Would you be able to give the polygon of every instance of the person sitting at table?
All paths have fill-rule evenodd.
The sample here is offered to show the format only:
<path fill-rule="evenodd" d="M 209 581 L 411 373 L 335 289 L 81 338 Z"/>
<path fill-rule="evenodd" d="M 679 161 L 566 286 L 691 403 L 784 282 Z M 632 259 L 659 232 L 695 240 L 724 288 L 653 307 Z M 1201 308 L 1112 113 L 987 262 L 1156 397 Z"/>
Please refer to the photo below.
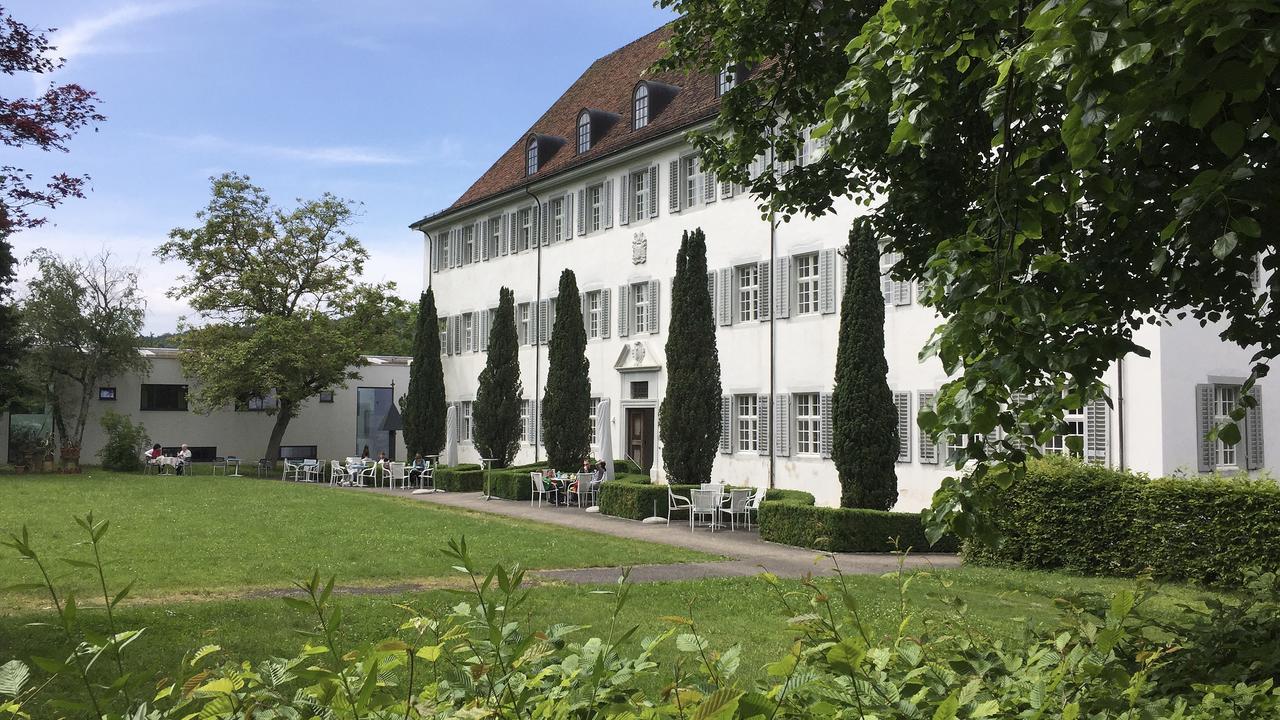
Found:
<path fill-rule="evenodd" d="M 156 464 L 159 458 L 163 457 L 163 452 L 160 444 L 156 442 L 151 449 L 145 453 L 145 455 L 151 464 Z"/>
<path fill-rule="evenodd" d="M 370 457 L 370 450 L 368 445 L 364 445 L 360 458 L 362 462 L 368 461 Z"/>
<path fill-rule="evenodd" d="M 421 475 L 427 470 L 427 464 L 421 453 L 417 453 L 409 467 L 409 478 L 411 483 L 416 482 Z"/>
<path fill-rule="evenodd" d="M 597 485 L 604 481 L 607 475 L 607 466 L 605 460 L 600 460 L 595 466 L 592 472 L 592 484 Z"/>
<path fill-rule="evenodd" d="M 180 445 L 180 449 L 176 455 L 175 471 L 177 475 L 183 475 L 185 466 L 191 462 L 192 453 L 186 443 Z"/>

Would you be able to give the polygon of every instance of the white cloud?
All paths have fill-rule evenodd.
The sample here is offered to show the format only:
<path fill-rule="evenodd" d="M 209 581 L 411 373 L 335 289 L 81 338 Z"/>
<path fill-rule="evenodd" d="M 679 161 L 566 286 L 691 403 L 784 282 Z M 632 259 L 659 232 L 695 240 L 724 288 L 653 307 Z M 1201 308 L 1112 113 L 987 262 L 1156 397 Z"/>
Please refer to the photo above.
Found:
<path fill-rule="evenodd" d="M 353 165 L 376 166 L 413 164 L 415 160 L 404 155 L 361 146 L 336 145 L 332 146 L 295 146 L 242 142 L 207 134 L 201 134 L 187 137 L 151 136 L 187 149 L 223 153 L 230 153 L 328 165 Z"/>
<path fill-rule="evenodd" d="M 101 15 L 81 18 L 60 29 L 51 35 L 51 41 L 55 46 L 54 56 L 65 58 L 69 64 L 73 59 L 103 52 L 144 51 L 145 47 L 137 43 L 127 45 L 117 42 L 110 42 L 108 36 L 115 31 L 129 28 L 156 18 L 176 13 L 197 6 L 200 2 L 186 1 L 179 2 L 131 3 L 119 6 Z"/>

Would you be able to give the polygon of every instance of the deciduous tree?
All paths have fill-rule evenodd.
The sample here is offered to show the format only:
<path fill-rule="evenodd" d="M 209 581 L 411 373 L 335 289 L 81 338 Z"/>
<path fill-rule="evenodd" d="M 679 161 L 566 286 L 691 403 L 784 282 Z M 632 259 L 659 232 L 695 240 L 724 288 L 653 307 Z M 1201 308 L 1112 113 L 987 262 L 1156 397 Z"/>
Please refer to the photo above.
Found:
<path fill-rule="evenodd" d="M 446 438 L 446 415 L 445 392 L 439 335 L 439 325 L 433 289 L 429 287 L 420 296 L 414 340 L 413 362 L 410 367 L 409 385 L 401 407 L 406 447 L 410 454 L 438 455 L 444 447 Z"/>
<path fill-rule="evenodd" d="M 504 286 L 499 293 L 499 302 L 490 331 L 485 367 L 479 375 L 478 388 L 473 413 L 475 445 L 483 457 L 494 458 L 494 467 L 507 467 L 518 450 L 522 434 L 521 406 L 523 397 L 518 354 L 519 347 L 514 312 L 514 294 Z"/>
<path fill-rule="evenodd" d="M 707 288 L 706 238 L 699 227 L 691 233 L 685 231 L 677 256 L 676 273 L 672 288 L 672 314 L 665 349 L 668 377 L 664 399 L 659 412 L 659 427 L 664 467 L 669 476 L 679 481 L 692 483 L 709 481 L 721 434 L 721 379 L 712 303 Z"/>
<path fill-rule="evenodd" d="M 589 455 L 591 435 L 589 360 L 585 356 L 586 338 L 576 277 L 572 270 L 565 268 L 560 278 L 553 325 L 548 348 L 548 374 L 541 409 L 543 435 L 548 461 L 552 467 L 567 470 L 579 468 L 582 459 Z"/>
<path fill-rule="evenodd" d="M 358 280 L 368 253 L 347 229 L 354 220 L 356 205 L 327 193 L 288 210 L 274 206 L 266 193 L 243 176 L 230 172 L 212 180 L 212 200 L 197 216 L 200 226 L 174 229 L 156 254 L 164 261 L 184 262 L 188 269 L 169 292 L 170 297 L 188 301 L 200 319 L 186 328 L 181 341 L 183 370 L 197 381 L 189 391 L 192 408 L 207 412 L 255 397 L 274 398 L 265 411 L 276 416 L 263 456 L 275 459 L 289 424 L 309 398 L 358 378 L 363 349 L 369 345 L 371 327 L 351 319 L 386 306 L 390 285 L 369 285 Z"/>

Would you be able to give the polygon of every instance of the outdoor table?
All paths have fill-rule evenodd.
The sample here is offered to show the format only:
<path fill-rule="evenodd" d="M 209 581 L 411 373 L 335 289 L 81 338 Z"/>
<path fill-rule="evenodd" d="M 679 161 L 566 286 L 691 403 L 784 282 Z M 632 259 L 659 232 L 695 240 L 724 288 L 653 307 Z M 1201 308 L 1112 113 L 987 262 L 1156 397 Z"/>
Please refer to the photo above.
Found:
<path fill-rule="evenodd" d="M 165 456 L 161 456 L 154 461 L 159 474 L 176 474 L 179 459 L 177 457 Z M 166 472 L 165 467 L 170 468 L 171 472 Z"/>
<path fill-rule="evenodd" d="M 239 471 L 241 462 L 239 458 L 234 456 L 227 456 L 225 459 L 228 466 L 234 466 L 234 472 L 230 473 L 229 476 L 236 477 L 242 477 Z"/>

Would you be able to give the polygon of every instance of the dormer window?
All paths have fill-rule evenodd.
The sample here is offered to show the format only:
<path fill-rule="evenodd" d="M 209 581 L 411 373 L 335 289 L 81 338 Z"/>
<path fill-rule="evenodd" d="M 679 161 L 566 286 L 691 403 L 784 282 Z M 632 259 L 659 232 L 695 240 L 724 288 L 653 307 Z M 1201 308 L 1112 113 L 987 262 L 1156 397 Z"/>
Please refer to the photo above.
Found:
<path fill-rule="evenodd" d="M 536 137 L 530 137 L 527 144 L 526 151 L 526 175 L 531 176 L 537 173 L 539 157 L 538 142 Z"/>
<path fill-rule="evenodd" d="M 722 96 L 737 85 L 737 70 L 735 66 L 730 65 L 721 70 L 718 77 L 717 86 L 717 95 Z"/>
<path fill-rule="evenodd" d="M 587 152 L 591 147 L 591 113 L 585 110 L 580 113 L 577 128 L 577 151 L 579 154 Z"/>
<path fill-rule="evenodd" d="M 647 84 L 641 83 L 636 88 L 634 93 L 633 108 L 633 129 L 639 129 L 644 127 L 648 124 L 649 116 L 649 92 Z"/>

